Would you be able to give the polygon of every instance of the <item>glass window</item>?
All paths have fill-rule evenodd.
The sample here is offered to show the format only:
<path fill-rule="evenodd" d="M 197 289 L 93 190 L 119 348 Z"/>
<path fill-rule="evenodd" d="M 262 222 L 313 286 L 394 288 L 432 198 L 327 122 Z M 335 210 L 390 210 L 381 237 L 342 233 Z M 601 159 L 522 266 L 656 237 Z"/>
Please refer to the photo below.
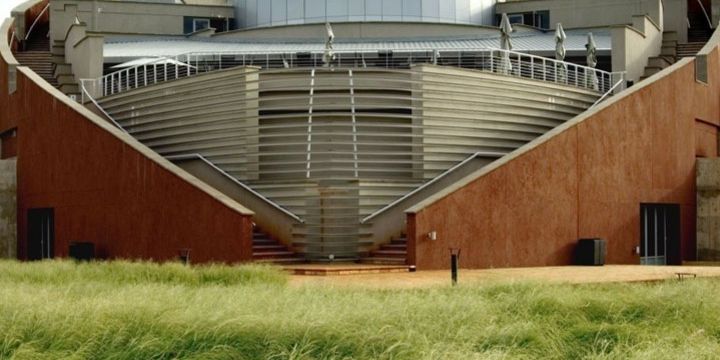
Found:
<path fill-rule="evenodd" d="M 287 0 L 272 0 L 272 5 L 271 9 L 272 13 L 271 19 L 273 24 L 285 24 L 287 21 Z"/>
<path fill-rule="evenodd" d="M 289 23 L 300 21 L 304 18 L 304 0 L 287 0 L 287 18 Z"/>
<path fill-rule="evenodd" d="M 259 0 L 257 6 L 257 20 L 258 26 L 265 26 L 271 24 L 271 15 L 272 15 L 271 11 L 272 3 L 266 0 Z"/>
<path fill-rule="evenodd" d="M 208 19 L 193 19 L 193 32 L 199 31 L 201 30 L 210 28 L 210 20 Z"/>
<path fill-rule="evenodd" d="M 325 11 L 325 0 L 306 0 L 305 5 L 306 3 L 305 12 L 305 19 L 313 21 L 324 20 L 326 16 Z"/>
<path fill-rule="evenodd" d="M 539 11 L 535 13 L 535 26 L 544 29 L 549 29 L 550 27 L 549 15 L 549 11 Z"/>
<path fill-rule="evenodd" d="M 236 0 L 235 5 L 235 23 L 237 28 L 244 28 L 246 23 L 246 0 Z"/>
<path fill-rule="evenodd" d="M 440 2 L 439 13 L 439 18 L 443 21 L 447 21 L 454 22 L 456 14 L 455 11 L 455 0 L 443 0 Z"/>
<path fill-rule="evenodd" d="M 383 15 L 388 16 L 402 16 L 402 0 L 383 0 L 382 3 L 383 7 L 382 8 Z"/>
<path fill-rule="evenodd" d="M 440 0 L 422 0 L 422 15 L 424 20 L 428 21 L 436 21 L 439 17 L 439 8 Z"/>
<path fill-rule="evenodd" d="M 253 27 L 257 26 L 257 1 L 259 0 L 247 0 L 246 7 L 247 11 L 246 16 L 246 21 L 247 27 Z"/>
<path fill-rule="evenodd" d="M 524 24 L 524 15 L 522 14 L 510 14 L 509 13 L 508 18 L 511 24 Z"/>
<path fill-rule="evenodd" d="M 365 21 L 365 0 L 348 0 L 349 20 L 354 21 Z"/>
<path fill-rule="evenodd" d="M 327 0 L 327 15 L 328 21 L 342 21 L 348 19 L 348 0 Z"/>
<path fill-rule="evenodd" d="M 456 0 L 456 6 L 455 21 L 459 23 L 470 23 L 470 0 Z"/>
<path fill-rule="evenodd" d="M 422 16 L 422 0 L 403 0 L 402 7 L 403 16 L 403 20 L 410 21 L 420 21 Z"/>
<path fill-rule="evenodd" d="M 382 7 L 382 0 L 367 0 L 365 1 L 366 7 L 366 15 L 369 16 L 381 16 L 383 8 Z"/>
<path fill-rule="evenodd" d="M 365 0 L 365 21 L 378 21 L 382 20 L 382 0 Z"/>

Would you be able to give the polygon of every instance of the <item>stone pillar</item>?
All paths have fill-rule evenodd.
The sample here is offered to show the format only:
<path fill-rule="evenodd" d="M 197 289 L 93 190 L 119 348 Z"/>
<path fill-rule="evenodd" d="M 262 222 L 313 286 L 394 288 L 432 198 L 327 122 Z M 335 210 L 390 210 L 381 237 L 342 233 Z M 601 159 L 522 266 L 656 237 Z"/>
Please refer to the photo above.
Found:
<path fill-rule="evenodd" d="M 16 159 L 10 159 L 8 160 L 0 160 L 0 258 L 8 258 L 15 259 L 17 256 L 17 214 L 16 191 Z"/>
<path fill-rule="evenodd" d="M 697 162 L 697 175 L 696 179 L 697 189 L 697 253 L 698 261 L 720 261 L 720 158 L 713 159 L 699 159 Z"/>

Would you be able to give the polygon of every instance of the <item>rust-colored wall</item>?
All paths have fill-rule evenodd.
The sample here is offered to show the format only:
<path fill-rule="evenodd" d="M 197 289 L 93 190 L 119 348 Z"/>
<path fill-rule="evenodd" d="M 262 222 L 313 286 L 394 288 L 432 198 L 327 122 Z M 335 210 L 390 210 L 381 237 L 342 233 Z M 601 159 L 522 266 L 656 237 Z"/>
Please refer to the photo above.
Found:
<path fill-rule="evenodd" d="M 0 125 L 18 123 L 17 153 L 19 258 L 25 257 L 27 209 L 51 207 L 55 209 L 56 241 L 56 256 L 65 256 L 71 241 L 88 241 L 96 243 L 99 255 L 109 258 L 137 258 L 159 260 L 176 259 L 180 248 L 192 248 L 191 258 L 195 262 L 237 262 L 250 260 L 252 256 L 252 222 L 250 217 L 190 183 L 145 155 L 107 130 L 92 122 L 66 104 L 58 100 L 23 73 L 18 70 L 18 91 L 10 96 L 7 92 L 7 64 L 0 59 Z"/>
<path fill-rule="evenodd" d="M 718 129 L 717 125 L 700 121 L 696 121 L 696 157 L 709 158 L 718 157 Z"/>
<path fill-rule="evenodd" d="M 572 125 L 528 151 L 421 210 L 408 215 L 408 228 L 410 261 L 421 269 L 447 268 L 449 264 L 449 247 L 462 248 L 461 266 L 471 268 L 543 266 L 571 264 L 575 244 L 579 238 L 598 237 L 608 240 L 608 262 L 616 264 L 638 264 L 640 258 L 634 253 L 640 237 L 640 203 L 676 203 L 682 206 L 682 258 L 691 261 L 695 254 L 695 156 L 717 156 L 717 125 L 720 119 L 719 104 L 720 64 L 716 50 L 708 57 L 710 86 L 696 82 L 694 62 L 689 62 L 648 86 L 640 88 L 584 120 Z M 438 240 L 433 242 L 426 239 L 426 233 L 437 230 Z M 705 121 L 702 127 L 696 125 L 696 118 Z"/>

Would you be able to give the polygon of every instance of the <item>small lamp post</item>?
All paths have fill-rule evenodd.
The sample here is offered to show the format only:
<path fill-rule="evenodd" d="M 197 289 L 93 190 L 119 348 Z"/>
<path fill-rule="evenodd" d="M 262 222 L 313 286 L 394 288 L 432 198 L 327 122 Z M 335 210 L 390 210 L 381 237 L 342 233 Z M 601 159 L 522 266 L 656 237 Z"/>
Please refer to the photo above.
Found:
<path fill-rule="evenodd" d="M 461 249 L 457 248 L 450 248 L 451 258 L 451 272 L 452 286 L 456 286 L 458 282 L 458 277 L 459 259 L 461 251 Z"/>

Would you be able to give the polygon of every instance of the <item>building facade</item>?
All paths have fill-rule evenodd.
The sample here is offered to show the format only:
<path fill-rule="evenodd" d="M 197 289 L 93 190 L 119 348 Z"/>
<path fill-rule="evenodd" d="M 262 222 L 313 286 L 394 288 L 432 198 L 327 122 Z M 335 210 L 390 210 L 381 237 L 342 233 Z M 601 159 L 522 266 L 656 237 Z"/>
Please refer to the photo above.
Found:
<path fill-rule="evenodd" d="M 448 248 L 462 248 L 464 267 L 572 265 L 579 239 L 605 239 L 609 264 L 677 264 L 697 258 L 695 160 L 701 158 L 711 161 L 718 156 L 717 128 L 720 123 L 720 79 L 717 37 L 699 9 L 685 8 L 692 27 L 684 36 L 665 27 L 679 16 L 663 10 L 673 1 L 648 0 L 626 3 L 628 11 L 607 11 L 604 19 L 584 22 L 568 13 L 566 0 L 520 2 L 399 0 L 356 1 L 290 0 L 200 4 L 110 1 L 32 0 L 17 8 L 1 29 L 8 42 L 0 42 L 0 154 L 17 173 L 15 197 L 3 197 L 2 204 L 16 201 L 16 227 L 3 225 L 0 229 L 17 229 L 17 257 L 30 260 L 68 256 L 76 244 L 93 244 L 97 258 L 175 259 L 181 254 L 199 262 L 240 262 L 355 261 L 432 269 L 447 267 Z M 500 49 L 501 30 L 494 26 L 499 14 L 519 14 L 512 35 L 513 51 Z M 566 23 L 566 59 L 556 60 L 554 30 L 554 21 Z M 592 31 L 598 63 L 587 66 L 587 33 Z M 592 11 L 594 4 L 573 3 L 573 13 Z M 701 254 L 714 254 L 713 241 L 703 241 Z M 330 23 L 336 38 L 329 48 L 325 23 Z M 677 94 L 693 94 L 681 103 Z"/>

